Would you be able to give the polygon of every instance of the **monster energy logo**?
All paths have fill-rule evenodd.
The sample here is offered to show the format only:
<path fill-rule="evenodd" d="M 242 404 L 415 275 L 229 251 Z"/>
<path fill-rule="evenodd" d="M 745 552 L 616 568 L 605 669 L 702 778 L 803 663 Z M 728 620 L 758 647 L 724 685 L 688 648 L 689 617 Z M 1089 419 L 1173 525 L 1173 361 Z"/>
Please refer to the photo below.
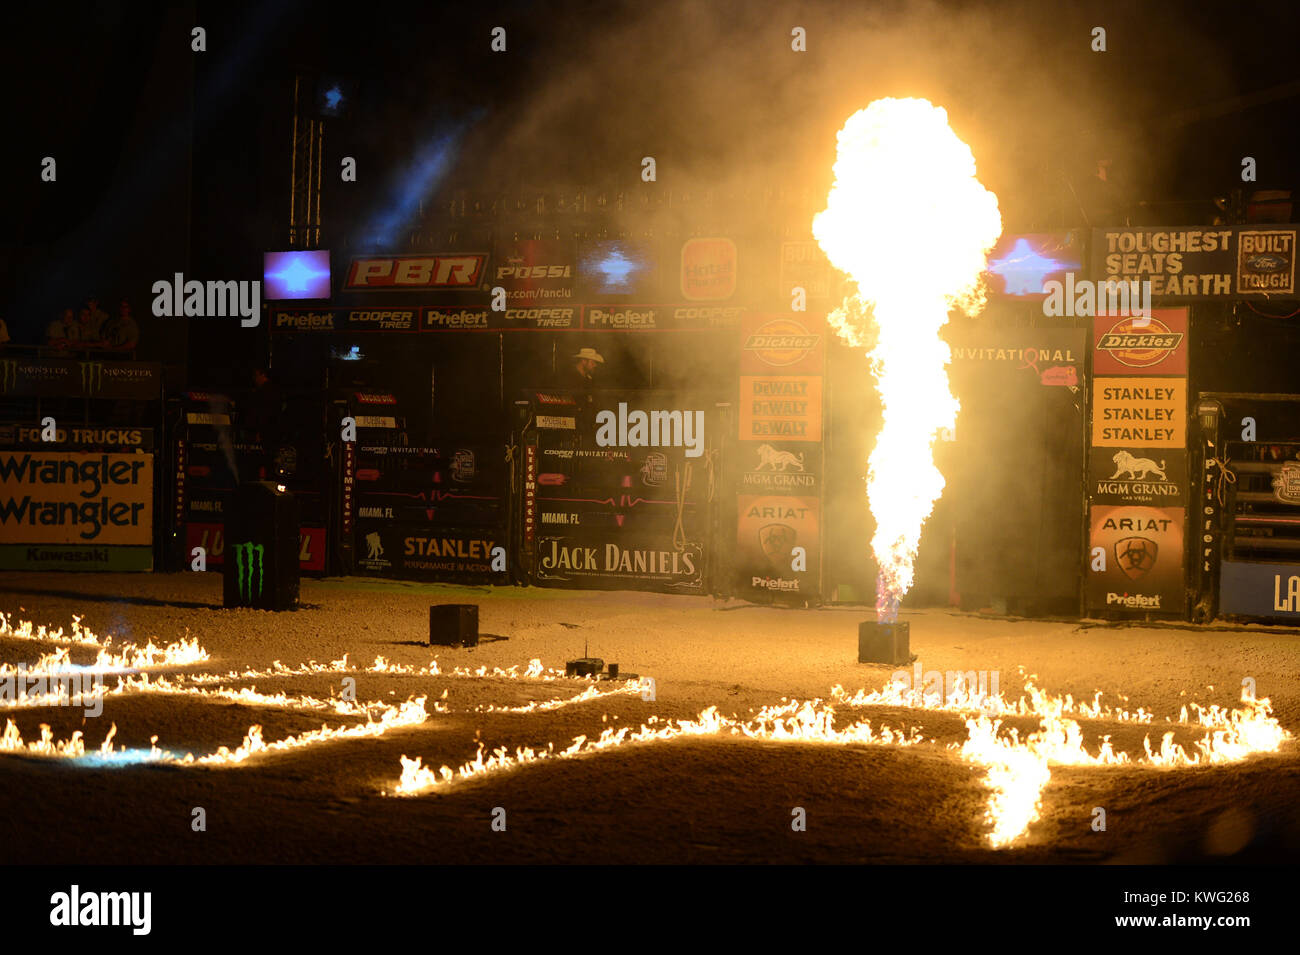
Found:
<path fill-rule="evenodd" d="M 80 362 L 81 377 L 83 393 L 89 394 L 102 388 L 103 368 L 103 362 Z"/>
<path fill-rule="evenodd" d="M 240 598 L 246 600 L 253 600 L 255 595 L 259 598 L 262 593 L 264 569 L 264 545 L 245 542 L 235 546 L 236 569 Z M 253 573 L 257 573 L 256 595 L 253 589 Z M 245 593 L 245 578 L 247 578 L 247 593 Z"/>
<path fill-rule="evenodd" d="M 7 392 L 16 385 L 18 361 L 14 360 L 4 360 L 0 362 L 0 392 Z"/>

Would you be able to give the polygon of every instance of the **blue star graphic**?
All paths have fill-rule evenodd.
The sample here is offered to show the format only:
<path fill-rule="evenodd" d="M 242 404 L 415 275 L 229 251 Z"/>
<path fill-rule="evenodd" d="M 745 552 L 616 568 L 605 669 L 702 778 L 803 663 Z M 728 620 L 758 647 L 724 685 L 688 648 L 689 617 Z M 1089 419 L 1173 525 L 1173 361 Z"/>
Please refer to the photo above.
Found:
<path fill-rule="evenodd" d="M 1026 239 L 1021 236 L 1003 257 L 988 264 L 988 271 L 1001 277 L 1004 282 L 1004 293 L 1010 295 L 1028 295 L 1043 294 L 1046 275 L 1080 266 L 1076 263 L 1061 262 L 1049 257 L 1044 257 L 1031 247 Z"/>
<path fill-rule="evenodd" d="M 268 273 L 268 277 L 278 279 L 284 282 L 287 290 L 291 292 L 307 292 L 310 282 L 318 278 L 328 276 L 328 271 L 318 271 L 312 268 L 300 257 L 294 257 L 289 264 L 276 273 Z"/>
<path fill-rule="evenodd" d="M 605 285 L 609 287 L 621 287 L 627 284 L 629 276 L 639 268 L 638 263 L 625 257 L 620 250 L 615 249 L 595 266 L 605 277 Z"/>

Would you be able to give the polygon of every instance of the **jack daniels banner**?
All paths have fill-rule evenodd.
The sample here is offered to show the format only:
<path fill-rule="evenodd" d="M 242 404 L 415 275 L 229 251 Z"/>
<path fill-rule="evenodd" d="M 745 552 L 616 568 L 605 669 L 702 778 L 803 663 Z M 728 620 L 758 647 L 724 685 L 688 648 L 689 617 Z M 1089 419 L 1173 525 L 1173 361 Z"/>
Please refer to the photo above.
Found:
<path fill-rule="evenodd" d="M 594 416 L 545 402 L 555 396 L 539 394 L 535 424 L 526 435 L 522 539 L 524 559 L 530 582 L 544 586 L 569 586 L 704 593 L 711 509 L 710 491 L 717 486 L 715 441 L 722 435 L 718 409 L 692 409 L 689 397 L 664 393 L 630 392 L 601 396 L 615 407 Z"/>

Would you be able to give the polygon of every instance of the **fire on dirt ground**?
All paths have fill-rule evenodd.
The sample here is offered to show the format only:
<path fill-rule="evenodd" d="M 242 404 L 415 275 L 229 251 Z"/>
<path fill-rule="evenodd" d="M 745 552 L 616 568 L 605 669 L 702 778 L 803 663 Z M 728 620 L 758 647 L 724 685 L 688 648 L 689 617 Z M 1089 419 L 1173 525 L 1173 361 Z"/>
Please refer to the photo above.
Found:
<path fill-rule="evenodd" d="M 784 610 L 665 595 L 399 584 L 354 579 L 303 581 L 303 609 L 282 614 L 222 609 L 219 584 L 206 575 L 48 575 L 10 580 L 0 596 L 0 678 L 25 691 L 5 693 L 0 754 L 5 826 L 41 843 L 50 862 L 402 862 L 423 860 L 434 843 L 439 861 L 585 861 L 1172 861 L 1267 858 L 1295 851 L 1300 834 L 1290 793 L 1300 777 L 1293 734 L 1300 725 L 1300 697 L 1278 678 L 1298 637 L 1277 631 L 1115 627 L 1001 619 L 932 611 L 910 613 L 914 664 L 900 669 L 856 663 L 856 626 L 870 608 Z M 484 641 L 469 650 L 428 645 L 428 606 L 453 602 L 478 604 Z M 621 665 L 618 679 L 567 678 L 564 663 L 585 654 Z M 203 805 L 232 817 L 209 840 L 176 840 Z M 488 820 L 497 812 L 516 838 L 491 844 Z"/>

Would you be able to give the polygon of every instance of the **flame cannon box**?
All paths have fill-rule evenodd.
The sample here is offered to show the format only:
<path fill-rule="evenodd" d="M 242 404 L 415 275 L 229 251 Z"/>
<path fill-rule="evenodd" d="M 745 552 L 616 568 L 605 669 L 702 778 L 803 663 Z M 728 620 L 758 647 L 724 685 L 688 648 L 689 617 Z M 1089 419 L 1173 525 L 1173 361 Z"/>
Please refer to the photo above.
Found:
<path fill-rule="evenodd" d="M 298 535 L 299 509 L 295 496 L 268 482 L 248 482 L 239 486 L 234 496 L 234 510 L 227 520 L 226 559 L 223 566 L 223 602 L 225 607 L 246 607 L 265 610 L 296 609 L 299 599 L 299 546 Z"/>

